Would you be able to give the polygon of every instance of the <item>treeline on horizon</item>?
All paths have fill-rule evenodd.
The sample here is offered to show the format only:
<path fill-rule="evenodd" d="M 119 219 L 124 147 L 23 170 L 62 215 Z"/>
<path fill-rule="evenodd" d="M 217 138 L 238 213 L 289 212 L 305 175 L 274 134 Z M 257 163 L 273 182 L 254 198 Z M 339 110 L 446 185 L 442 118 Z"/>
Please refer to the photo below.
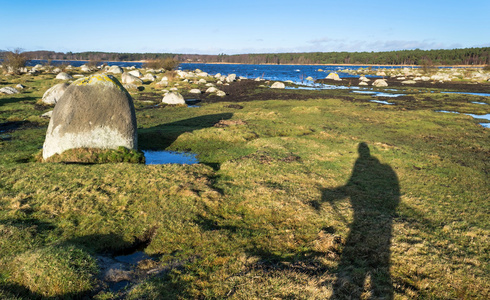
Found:
<path fill-rule="evenodd" d="M 145 61 L 171 58 L 180 62 L 197 63 L 226 63 L 249 64 L 363 64 L 398 65 L 490 65 L 490 46 L 480 48 L 472 48 L 441 50 L 406 50 L 379 52 L 321 52 L 254 54 L 244 54 L 228 55 L 224 54 L 214 55 L 186 54 L 158 53 L 129 53 L 95 52 L 64 53 L 51 51 L 34 51 L 24 52 L 28 59 L 57 60 L 115 61 Z"/>

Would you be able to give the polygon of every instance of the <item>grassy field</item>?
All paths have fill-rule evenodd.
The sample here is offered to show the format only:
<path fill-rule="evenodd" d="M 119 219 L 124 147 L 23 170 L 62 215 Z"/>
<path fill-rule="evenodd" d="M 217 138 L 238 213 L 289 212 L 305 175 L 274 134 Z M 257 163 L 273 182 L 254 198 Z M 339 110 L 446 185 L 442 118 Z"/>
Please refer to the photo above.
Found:
<path fill-rule="evenodd" d="M 489 248 L 490 244 L 490 132 L 469 116 L 434 112 L 444 110 L 479 114 L 490 113 L 490 106 L 470 102 L 490 102 L 488 97 L 419 92 L 392 101 L 397 105 L 385 105 L 369 102 L 370 96 L 350 94 L 345 100 L 311 91 L 312 99 L 205 103 L 198 108 L 157 106 L 137 92 L 133 93 L 137 114 L 140 149 L 189 151 L 197 154 L 201 163 L 195 165 L 85 164 L 41 163 L 34 160 L 43 144 L 48 121 L 39 116 L 52 108 L 36 105 L 45 90 L 55 83 L 54 75 L 0 77 L 0 87 L 20 83 L 28 87 L 19 95 L 0 95 L 0 123 L 10 122 L 9 130 L 0 134 L 0 299 L 67 298 L 130 299 L 488 299 L 490 292 Z M 116 291 L 102 273 L 103 259 L 137 249 L 150 256 L 122 275 L 128 286 Z M 162 98 L 163 94 L 152 84 L 144 89 Z M 277 90 L 278 100 L 287 91 Z"/>

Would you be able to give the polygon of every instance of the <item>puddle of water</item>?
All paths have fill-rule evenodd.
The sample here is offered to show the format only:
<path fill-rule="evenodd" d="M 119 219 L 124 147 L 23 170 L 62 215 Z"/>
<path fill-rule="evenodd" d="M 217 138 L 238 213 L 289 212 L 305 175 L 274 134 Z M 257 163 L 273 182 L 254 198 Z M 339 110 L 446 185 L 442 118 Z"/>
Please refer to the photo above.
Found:
<path fill-rule="evenodd" d="M 394 94 L 382 92 L 372 91 L 351 91 L 354 93 L 369 95 L 373 95 L 375 97 L 397 97 L 407 95 L 405 94 Z M 397 90 L 392 90 L 395 91 Z"/>
<path fill-rule="evenodd" d="M 123 255 L 114 257 L 115 260 L 119 262 L 136 265 L 141 261 L 146 259 L 150 259 L 150 257 L 148 255 L 141 251 L 137 251 L 137 252 L 127 255 Z"/>
<path fill-rule="evenodd" d="M 442 92 L 440 93 L 449 94 L 457 94 L 470 95 L 483 96 L 490 97 L 490 93 L 480 93 L 464 92 Z"/>
<path fill-rule="evenodd" d="M 481 115 L 475 114 L 470 114 L 466 113 L 466 115 L 472 116 L 473 118 L 478 119 L 482 119 L 490 121 L 490 114 Z"/>
<path fill-rule="evenodd" d="M 390 105 L 394 105 L 394 103 L 386 102 L 388 101 L 376 100 L 370 100 L 370 102 L 373 102 L 383 104 Z"/>
<path fill-rule="evenodd" d="M 475 104 L 486 105 L 490 105 L 487 103 L 482 102 L 478 102 L 474 101 L 476 102 L 471 102 L 471 103 Z"/>
<path fill-rule="evenodd" d="M 490 121 L 490 114 L 481 115 L 475 114 L 464 113 L 464 114 L 480 120 L 485 120 Z M 450 113 L 457 114 L 461 114 L 461 113 L 454 111 L 448 111 L 440 110 L 435 112 Z M 482 122 L 484 123 L 478 123 L 482 126 L 486 128 L 490 128 L 490 123 Z"/>
<path fill-rule="evenodd" d="M 130 285 L 131 283 L 130 281 L 124 280 L 115 283 L 111 285 L 110 286 L 110 291 L 114 293 L 118 292 L 124 289 Z"/>
<path fill-rule="evenodd" d="M 147 165 L 160 164 L 195 164 L 199 163 L 198 159 L 196 158 L 197 154 L 183 152 L 167 151 L 153 151 L 145 150 L 143 151 Z"/>

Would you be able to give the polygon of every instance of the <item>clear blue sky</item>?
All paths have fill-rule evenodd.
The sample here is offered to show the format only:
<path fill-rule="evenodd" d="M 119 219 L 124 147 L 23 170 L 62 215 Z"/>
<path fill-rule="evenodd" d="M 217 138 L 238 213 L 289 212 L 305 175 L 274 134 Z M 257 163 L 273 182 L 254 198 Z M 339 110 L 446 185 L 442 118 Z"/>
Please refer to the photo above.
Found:
<path fill-rule="evenodd" d="M 413 0 L 409 1 L 391 0 L 354 0 L 348 1 L 312 0 L 294 1 L 259 0 L 239 1 L 233 0 L 127 1 L 91 0 L 79 1 L 37 0 L 33 1 L 11 0 L 0 0 L 0 49 L 9 50 L 20 48 L 26 51 L 37 50 L 50 50 L 64 52 L 100 51 L 115 52 L 156 52 L 214 54 L 332 51 L 380 51 L 410 49 L 445 49 L 490 46 L 490 0 Z"/>

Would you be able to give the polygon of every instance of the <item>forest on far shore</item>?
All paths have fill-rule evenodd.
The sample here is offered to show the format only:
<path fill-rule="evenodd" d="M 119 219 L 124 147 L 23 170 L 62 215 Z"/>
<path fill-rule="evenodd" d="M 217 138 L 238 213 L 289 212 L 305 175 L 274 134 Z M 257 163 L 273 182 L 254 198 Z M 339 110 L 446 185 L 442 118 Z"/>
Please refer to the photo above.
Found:
<path fill-rule="evenodd" d="M 115 61 L 142 61 L 172 58 L 180 62 L 211 63 L 267 64 L 344 64 L 403 65 L 490 65 L 490 47 L 476 48 L 453 49 L 447 50 L 406 50 L 379 52 L 323 52 L 289 53 L 249 54 L 241 54 L 231 55 L 223 54 L 213 55 L 158 53 L 125 53 L 103 52 L 83 52 L 75 53 L 71 52 L 37 51 L 24 52 L 28 59 L 57 60 Z M 4 52 L 0 52 L 1 57 Z"/>

